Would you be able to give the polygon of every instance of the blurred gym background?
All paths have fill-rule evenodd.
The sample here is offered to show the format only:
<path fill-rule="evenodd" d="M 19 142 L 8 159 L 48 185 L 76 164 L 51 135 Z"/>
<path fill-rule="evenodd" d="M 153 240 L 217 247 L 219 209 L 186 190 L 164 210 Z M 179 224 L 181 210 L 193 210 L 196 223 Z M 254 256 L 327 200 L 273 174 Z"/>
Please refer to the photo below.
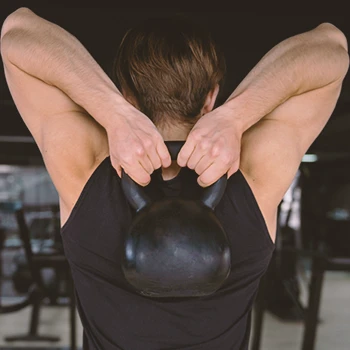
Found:
<path fill-rule="evenodd" d="M 252 350 L 331 349 L 346 350 L 350 348 L 350 117 L 350 77 L 348 73 L 336 108 L 328 124 L 306 154 L 295 179 L 280 206 L 279 231 L 275 253 L 268 272 L 262 282 L 254 311 L 254 322 L 251 345 Z M 76 349 L 82 346 L 82 329 L 75 307 L 71 281 L 60 239 L 58 195 L 46 171 L 39 151 L 16 109 L 6 83 L 3 70 L 0 71 L 0 349 Z M 256 12 L 185 12 L 184 14 L 209 26 L 226 54 L 228 70 L 225 86 L 217 103 L 222 103 L 249 71 L 267 51 L 283 39 L 310 29 L 323 22 L 329 22 L 339 27 L 350 40 L 350 16 L 323 14 L 264 14 Z M 180 11 L 176 9 L 145 9 L 34 7 L 30 8 L 39 15 L 61 26 L 76 36 L 90 52 L 109 76 L 114 56 L 125 31 L 141 19 Z M 2 4 L 0 8 L 0 23 L 16 8 Z"/>

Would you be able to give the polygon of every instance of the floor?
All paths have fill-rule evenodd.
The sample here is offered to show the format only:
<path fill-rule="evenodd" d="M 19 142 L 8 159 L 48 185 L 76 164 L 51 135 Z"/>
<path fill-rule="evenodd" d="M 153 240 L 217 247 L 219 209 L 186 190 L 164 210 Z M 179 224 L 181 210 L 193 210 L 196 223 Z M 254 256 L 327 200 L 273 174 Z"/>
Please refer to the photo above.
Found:
<path fill-rule="evenodd" d="M 324 286 L 321 304 L 320 317 L 321 321 L 318 328 L 317 339 L 315 350 L 350 350 L 350 274 L 341 272 L 328 272 L 325 276 Z M 266 323 L 265 323 L 261 350 L 296 350 L 301 349 L 301 343 L 303 327 L 302 323 L 285 323 L 281 322 L 270 314 L 266 313 Z M 303 294 L 303 303 L 306 298 L 306 293 Z"/>
<path fill-rule="evenodd" d="M 350 350 L 350 274 L 339 272 L 328 272 L 326 275 L 320 316 L 322 321 L 318 329 L 317 343 L 316 350 Z M 41 315 L 40 334 L 51 335 L 60 337 L 60 341 L 53 343 L 42 342 L 38 343 L 22 343 L 18 342 L 12 343 L 5 342 L 4 337 L 28 331 L 29 308 L 22 311 L 4 316 L 0 316 L 0 350 L 9 349 L 14 350 L 14 346 L 23 349 L 37 349 L 41 348 L 60 349 L 69 349 L 69 329 L 68 325 L 69 319 L 68 307 L 58 307 L 46 306 L 43 310 Z M 261 350 L 296 350 L 300 348 L 302 333 L 302 324 L 298 323 L 290 323 L 282 322 L 267 312 L 263 333 L 262 346 Z M 82 328 L 78 317 L 78 344 L 81 348 Z M 305 292 L 302 298 L 306 298 Z"/>

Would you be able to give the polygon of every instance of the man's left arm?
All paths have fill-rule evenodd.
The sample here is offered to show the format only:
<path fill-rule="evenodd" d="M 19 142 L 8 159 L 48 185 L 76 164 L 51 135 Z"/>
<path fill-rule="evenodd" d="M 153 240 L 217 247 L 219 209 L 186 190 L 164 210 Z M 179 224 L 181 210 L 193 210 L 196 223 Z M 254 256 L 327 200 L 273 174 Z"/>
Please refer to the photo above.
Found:
<path fill-rule="evenodd" d="M 349 66 L 349 57 L 347 51 L 347 41 L 343 33 L 332 24 L 323 23 L 312 30 L 286 39 L 270 50 L 257 64 L 230 96 L 224 104 L 200 119 L 191 132 L 178 158 L 180 166 L 191 162 L 191 158 L 202 159 L 196 164 L 190 164 L 199 175 L 199 184 L 209 185 L 225 173 L 230 176 L 240 167 L 244 167 L 254 180 L 259 172 L 261 180 L 264 169 L 273 169 L 273 165 L 277 162 L 276 153 L 289 159 L 290 164 L 288 172 L 293 175 L 293 169 L 296 171 L 301 158 L 325 125 L 333 111 L 340 93 L 341 86 Z M 286 150 L 296 150 L 291 160 L 291 154 L 282 154 Z M 263 178 L 271 176 L 267 171 Z M 199 151 L 203 153 L 202 157 L 198 156 Z"/>

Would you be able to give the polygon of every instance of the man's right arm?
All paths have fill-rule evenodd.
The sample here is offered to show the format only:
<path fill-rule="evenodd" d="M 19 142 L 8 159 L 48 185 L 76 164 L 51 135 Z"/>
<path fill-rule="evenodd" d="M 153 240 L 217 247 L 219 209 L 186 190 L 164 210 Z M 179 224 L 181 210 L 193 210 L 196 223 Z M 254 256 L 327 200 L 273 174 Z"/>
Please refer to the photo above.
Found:
<path fill-rule="evenodd" d="M 35 101 L 39 106 L 46 116 L 73 111 L 86 112 L 94 117 L 105 129 L 118 108 L 125 106 L 125 101 L 112 82 L 88 52 L 76 38 L 59 26 L 36 15 L 27 8 L 20 8 L 9 16 L 4 22 L 1 33 L 1 51 L 6 70 L 17 69 L 41 81 L 47 85 L 58 89 L 70 98 L 64 98 L 63 94 L 55 104 L 50 101 Z M 32 106 L 25 105 L 26 110 Z"/>
<path fill-rule="evenodd" d="M 143 184 L 149 180 L 149 173 L 153 170 L 149 157 L 153 162 L 153 166 L 160 166 L 161 160 L 155 149 L 155 142 L 164 159 L 168 156 L 164 143 L 152 122 L 129 103 L 124 98 L 107 75 L 83 46 L 75 37 L 59 26 L 42 18 L 26 8 L 21 8 L 8 16 L 3 24 L 1 34 L 1 52 L 4 64 L 6 78 L 14 101 L 20 114 L 36 141 L 45 159 L 52 158 L 58 162 L 59 156 L 55 151 L 60 151 L 67 168 L 72 172 L 84 158 L 92 165 L 99 152 L 96 140 L 101 139 L 100 135 L 107 132 L 112 163 L 120 173 L 122 166 L 131 177 Z M 59 129 L 52 133 L 52 129 L 58 125 L 57 119 L 65 117 L 60 123 Z M 145 158 L 148 164 L 140 166 Z M 58 130 L 64 139 L 58 137 Z M 52 146 L 48 152 L 48 142 Z M 84 156 L 81 152 L 91 152 Z M 82 165 L 83 169 L 89 165 Z"/>

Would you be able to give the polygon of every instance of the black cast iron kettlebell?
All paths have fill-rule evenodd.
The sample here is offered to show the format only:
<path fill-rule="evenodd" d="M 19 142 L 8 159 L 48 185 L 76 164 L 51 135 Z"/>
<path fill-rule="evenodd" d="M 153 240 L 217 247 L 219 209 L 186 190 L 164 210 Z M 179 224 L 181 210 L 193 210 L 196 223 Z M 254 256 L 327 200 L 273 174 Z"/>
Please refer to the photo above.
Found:
<path fill-rule="evenodd" d="M 204 189 L 202 198 L 197 200 L 191 200 L 179 198 L 165 198 L 155 201 L 150 200 L 141 186 L 132 180 L 123 170 L 122 172 L 121 184 L 126 197 L 136 213 L 125 239 L 122 267 L 125 278 L 135 289 L 139 294 L 150 297 L 196 297 L 210 295 L 219 289 L 227 278 L 231 267 L 231 260 L 229 242 L 222 226 L 214 213 L 214 209 L 221 199 L 226 187 L 227 175 L 222 176 L 217 182 Z M 176 159 L 184 141 L 166 141 L 172 160 Z"/>

